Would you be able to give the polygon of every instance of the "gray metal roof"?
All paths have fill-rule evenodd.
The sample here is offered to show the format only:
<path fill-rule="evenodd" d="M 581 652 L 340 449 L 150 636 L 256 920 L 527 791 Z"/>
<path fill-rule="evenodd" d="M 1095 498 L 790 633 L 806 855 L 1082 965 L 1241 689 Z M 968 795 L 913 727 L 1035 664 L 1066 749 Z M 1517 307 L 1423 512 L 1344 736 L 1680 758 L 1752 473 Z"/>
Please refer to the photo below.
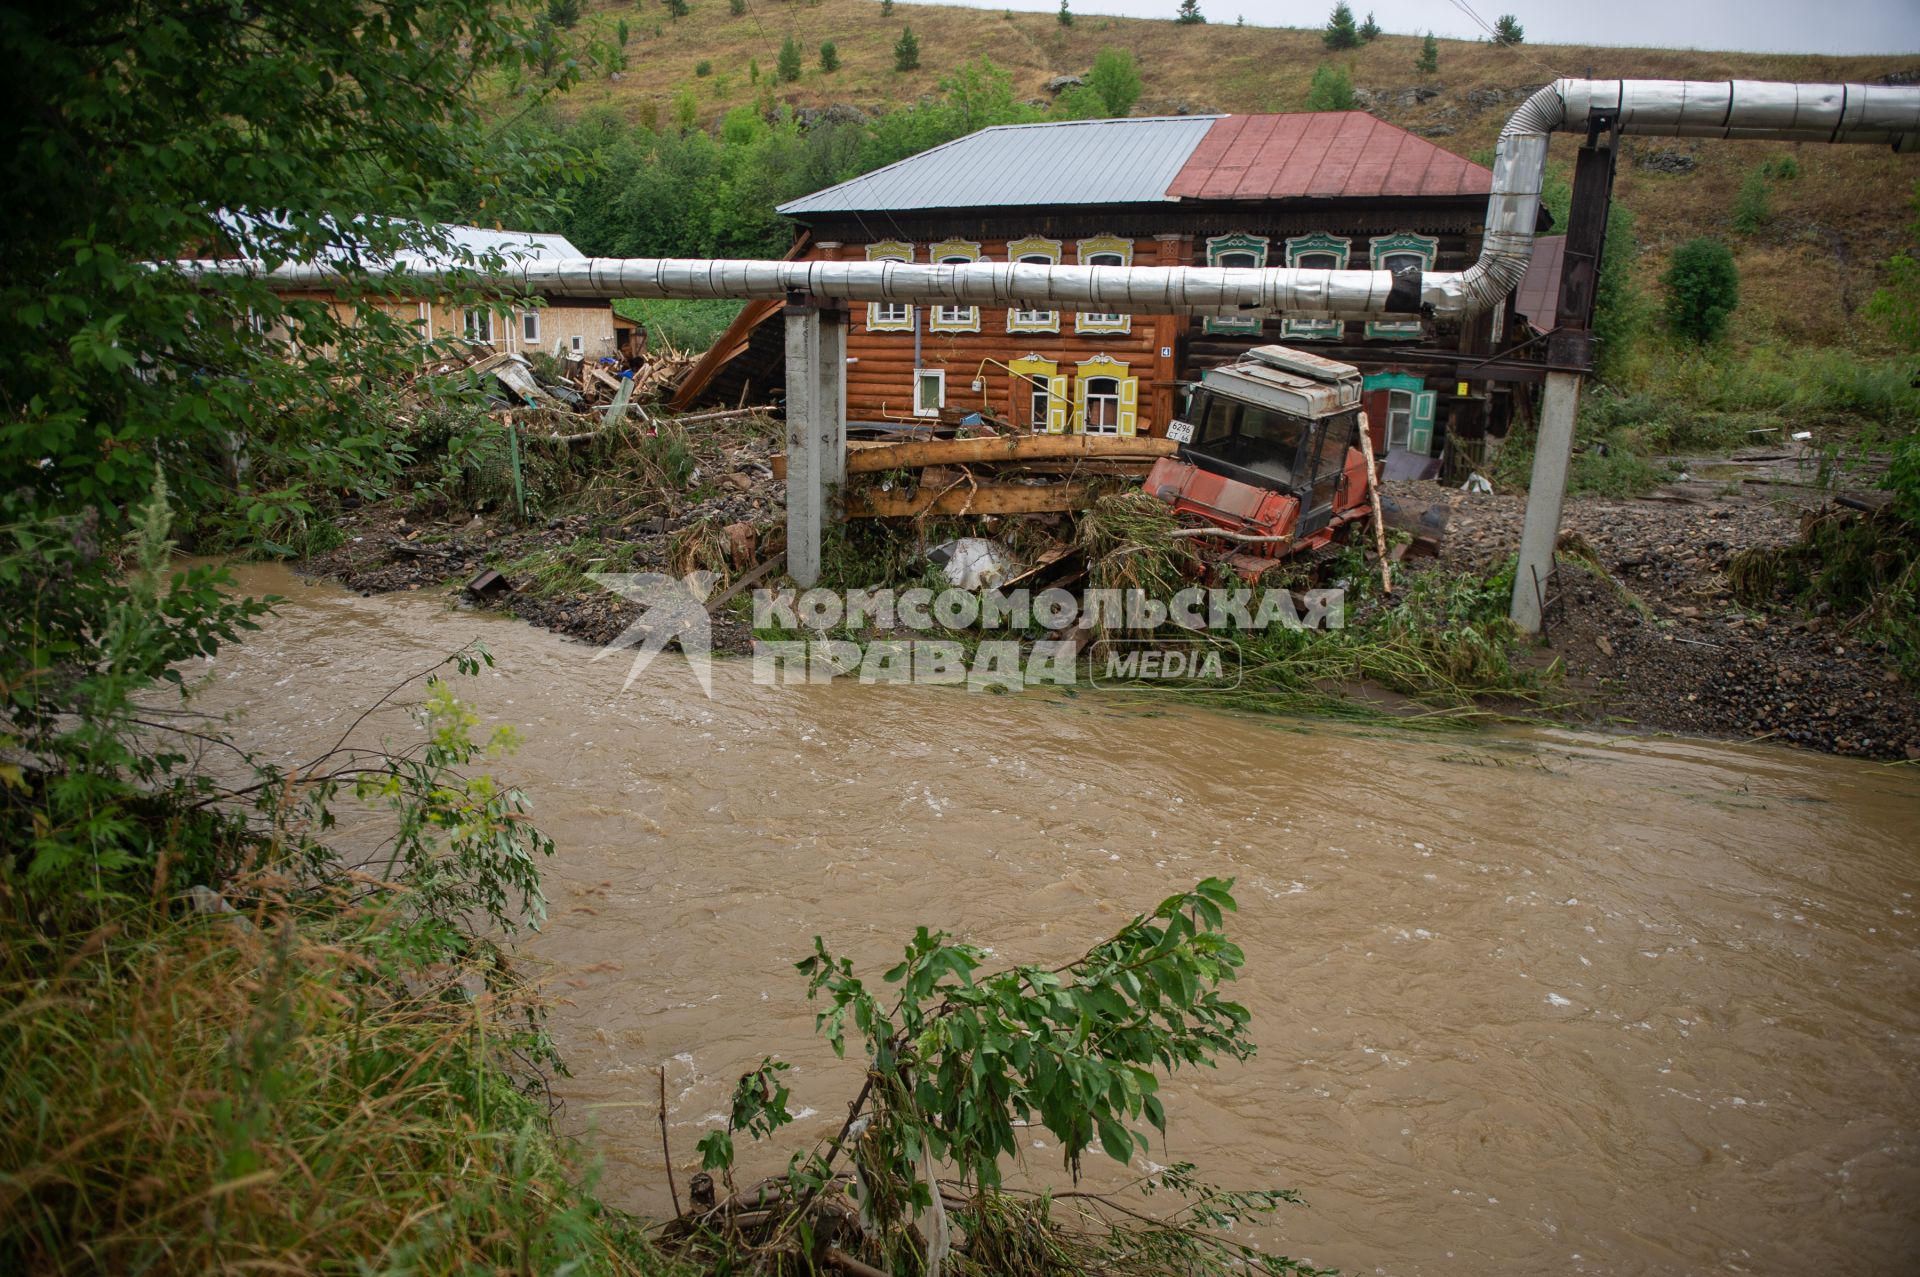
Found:
<path fill-rule="evenodd" d="M 1090 205 L 1163 202 L 1169 200 L 1168 187 L 1218 117 L 1212 115 L 1075 121 L 990 127 L 778 207 L 778 212 L 803 219 L 841 212 L 881 212 L 923 209 L 1050 205 Z"/>

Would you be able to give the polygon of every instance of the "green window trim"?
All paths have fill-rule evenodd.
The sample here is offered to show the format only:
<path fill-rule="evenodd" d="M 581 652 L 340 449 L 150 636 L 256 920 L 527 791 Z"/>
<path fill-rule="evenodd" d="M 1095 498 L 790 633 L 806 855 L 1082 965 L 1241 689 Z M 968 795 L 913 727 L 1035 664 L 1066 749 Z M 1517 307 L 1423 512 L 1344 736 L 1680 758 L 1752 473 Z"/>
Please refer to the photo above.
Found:
<path fill-rule="evenodd" d="M 1370 264 L 1375 269 L 1385 269 L 1387 258 L 1398 255 L 1411 255 L 1420 257 L 1423 270 L 1433 270 L 1437 257 L 1438 238 L 1401 230 L 1390 235 L 1374 237 L 1370 245 Z M 1368 322 L 1364 333 L 1368 340 L 1419 340 L 1424 334 L 1424 323 L 1420 319 Z"/>
<path fill-rule="evenodd" d="M 1285 241 L 1286 263 L 1288 267 L 1299 267 L 1301 258 L 1324 253 L 1334 258 L 1333 269 L 1345 269 L 1350 261 L 1351 243 L 1349 239 L 1324 233 L 1289 238 Z M 1300 340 L 1339 340 L 1344 336 L 1345 326 L 1344 321 L 1329 319 L 1295 319 L 1290 317 L 1283 320 L 1282 337 Z"/>
<path fill-rule="evenodd" d="M 1206 242 L 1206 256 L 1208 267 L 1222 266 L 1221 259 L 1233 255 L 1247 255 L 1254 258 L 1252 267 L 1263 268 L 1267 263 L 1270 241 L 1267 237 L 1238 232 L 1210 238 Z M 1203 321 L 1203 332 L 1210 334 L 1225 334 L 1260 333 L 1264 318 L 1257 313 L 1242 317 L 1207 316 Z"/>
<path fill-rule="evenodd" d="M 1437 409 L 1437 392 L 1425 389 L 1425 379 L 1417 374 L 1398 372 L 1367 374 L 1363 379 L 1363 393 L 1388 391 L 1389 403 L 1385 421 L 1381 423 L 1383 435 L 1387 442 L 1385 451 L 1393 451 L 1395 446 L 1392 439 L 1392 396 L 1394 392 L 1404 393 L 1410 397 L 1408 434 L 1404 451 L 1430 457 Z"/>

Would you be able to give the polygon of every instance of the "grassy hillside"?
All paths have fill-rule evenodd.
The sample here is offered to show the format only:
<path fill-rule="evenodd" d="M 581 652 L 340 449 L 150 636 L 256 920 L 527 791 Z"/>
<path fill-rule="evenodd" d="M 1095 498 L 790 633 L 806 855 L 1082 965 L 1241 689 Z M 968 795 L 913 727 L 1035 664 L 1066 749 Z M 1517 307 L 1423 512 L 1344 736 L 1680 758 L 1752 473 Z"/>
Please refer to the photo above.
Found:
<path fill-rule="evenodd" d="M 1539 45 L 1513 49 L 1442 39 L 1437 75 L 1417 73 L 1418 35 L 1388 35 L 1358 50 L 1329 55 L 1314 31 L 1082 16 L 1065 28 L 1053 16 L 904 3 L 883 19 L 878 0 L 747 0 L 746 13 L 734 17 L 726 0 L 694 0 L 688 17 L 673 20 L 658 1 L 592 6 L 582 28 L 610 38 L 620 19 L 629 26 L 628 67 L 618 79 L 592 74 L 562 104 L 568 115 L 607 105 L 635 123 L 660 124 L 673 118 L 673 100 L 685 90 L 695 95 L 702 123 L 712 124 L 730 107 L 770 101 L 801 109 L 848 103 L 871 115 L 928 95 L 955 66 L 983 54 L 1011 73 L 1020 94 L 1043 103 L 1050 77 L 1085 72 L 1099 49 L 1110 46 L 1133 51 L 1145 84 L 1135 114 L 1303 110 L 1312 71 L 1327 61 L 1347 68 L 1373 113 L 1468 156 L 1485 155 L 1522 90 L 1561 74 L 1635 77 L 1865 80 L 1920 69 L 1920 54 L 1853 57 Z M 1747 296 L 1736 325 L 1736 337 L 1877 346 L 1879 338 L 1854 320 L 1900 241 L 1920 161 L 1877 148 L 1642 139 L 1629 142 L 1616 194 L 1638 217 L 1643 277 L 1656 274 L 1671 246 L 1699 233 L 1728 236 L 1736 245 Z M 1729 221 L 1734 198 L 1747 173 L 1771 155 L 1794 152 L 1799 176 L 1768 183 L 1773 218 L 1751 235 L 1734 234 Z M 780 44 L 791 33 L 805 51 L 806 71 L 795 84 L 772 84 Z M 896 73 L 891 46 L 909 24 L 921 42 L 921 69 Z M 1692 171 L 1664 173 L 1638 164 L 1654 152 L 1679 152 Z M 831 75 L 819 69 L 819 45 L 833 39 L 842 65 Z M 1574 149 L 1571 139 L 1555 143 L 1555 155 L 1564 162 Z M 1413 89 L 1438 91 L 1416 103 Z"/>

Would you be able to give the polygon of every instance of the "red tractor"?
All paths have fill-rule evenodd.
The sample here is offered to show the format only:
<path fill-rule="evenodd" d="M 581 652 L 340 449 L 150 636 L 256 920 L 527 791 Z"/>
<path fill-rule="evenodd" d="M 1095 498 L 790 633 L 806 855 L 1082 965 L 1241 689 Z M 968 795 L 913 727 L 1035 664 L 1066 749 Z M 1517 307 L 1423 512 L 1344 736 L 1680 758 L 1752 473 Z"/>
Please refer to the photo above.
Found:
<path fill-rule="evenodd" d="M 1370 483 L 1371 442 L 1362 443 L 1361 374 L 1352 366 L 1276 344 L 1253 348 L 1237 362 L 1206 371 L 1191 391 L 1184 415 L 1168 424 L 1168 437 L 1181 445 L 1177 455 L 1157 460 L 1145 481 L 1146 490 L 1171 504 L 1177 512 L 1202 519 L 1233 552 L 1229 560 L 1240 575 L 1254 580 L 1282 557 L 1327 546 L 1349 523 L 1367 518 L 1374 507 Z"/>

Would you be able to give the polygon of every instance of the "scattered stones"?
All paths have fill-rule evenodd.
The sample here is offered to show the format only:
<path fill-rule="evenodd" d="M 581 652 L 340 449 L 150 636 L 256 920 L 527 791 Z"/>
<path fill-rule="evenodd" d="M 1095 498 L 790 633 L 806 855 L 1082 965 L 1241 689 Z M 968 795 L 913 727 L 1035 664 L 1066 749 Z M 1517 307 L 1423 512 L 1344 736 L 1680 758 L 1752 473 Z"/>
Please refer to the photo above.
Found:
<path fill-rule="evenodd" d="M 1645 170 L 1673 174 L 1683 174 L 1693 172 L 1697 165 L 1697 159 L 1691 152 L 1675 148 L 1652 147 L 1639 150 L 1634 157 L 1635 166 Z"/>
<path fill-rule="evenodd" d="M 1730 557 L 1747 547 L 1791 542 L 1800 534 L 1799 514 L 1744 491 L 1720 499 L 1622 500 L 1588 497 L 1569 500 L 1563 519 L 1563 545 L 1593 559 L 1612 579 L 1597 578 L 1563 554 L 1547 609 L 1547 649 L 1565 664 L 1570 689 L 1581 698 L 1584 713 L 1599 722 L 1702 735 L 1762 738 L 1837 753 L 1899 759 L 1920 748 L 1920 700 L 1877 647 L 1837 637 L 1796 614 L 1761 615 L 1736 606 L 1723 576 Z M 1472 497 L 1430 484 L 1415 484 L 1411 501 L 1447 500 L 1454 506 L 1441 564 L 1481 573 L 1491 571 L 1517 550 L 1525 496 L 1502 493 Z"/>
<path fill-rule="evenodd" d="M 1048 92 L 1056 95 L 1070 88 L 1084 85 L 1085 81 L 1083 77 L 1076 75 L 1060 75 L 1051 78 L 1044 83 L 1043 88 Z"/>

